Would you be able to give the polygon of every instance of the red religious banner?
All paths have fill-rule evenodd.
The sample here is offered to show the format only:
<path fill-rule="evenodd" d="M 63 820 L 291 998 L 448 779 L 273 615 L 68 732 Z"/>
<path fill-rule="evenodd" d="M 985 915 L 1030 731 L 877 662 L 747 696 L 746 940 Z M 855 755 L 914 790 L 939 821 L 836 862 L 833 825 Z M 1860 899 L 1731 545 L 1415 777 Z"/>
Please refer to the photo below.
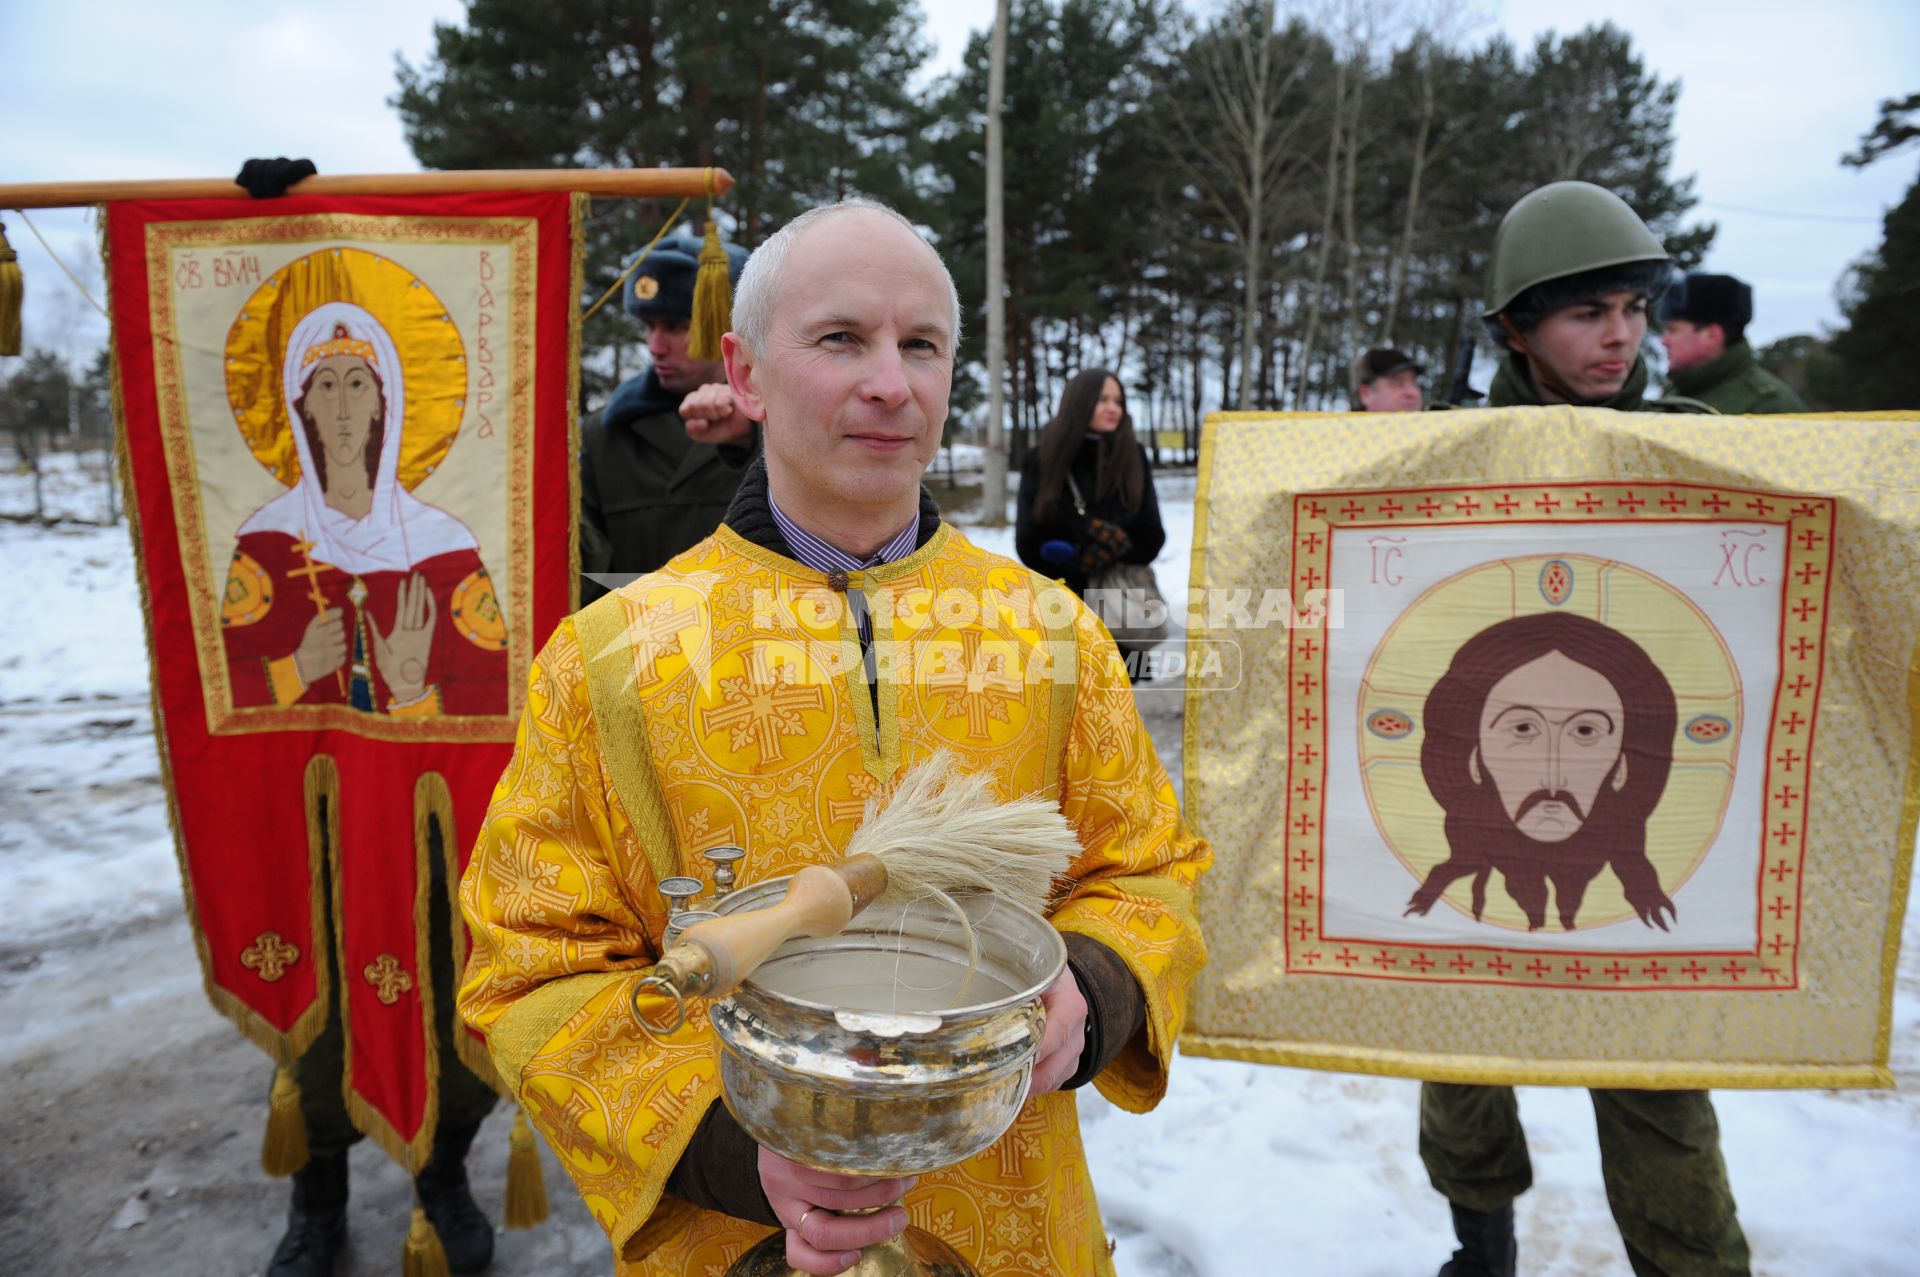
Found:
<path fill-rule="evenodd" d="M 158 724 L 183 875 L 210 999 L 284 1065 L 304 1052 L 328 1021 L 330 965 L 338 968 L 349 1110 L 356 1124 L 417 1170 L 434 1137 L 435 1010 L 455 996 L 430 976 L 428 918 L 446 916 L 451 953 L 467 953 L 454 891 L 494 783 L 508 760 L 532 656 L 573 602 L 579 196 L 498 193 L 403 197 L 132 201 L 107 206 L 106 235 L 125 470 L 142 572 Z M 477 1073 L 492 1077 L 483 1043 L 461 1030 L 459 1054 Z M 436 881 L 447 894 L 444 915 L 428 893 Z"/>

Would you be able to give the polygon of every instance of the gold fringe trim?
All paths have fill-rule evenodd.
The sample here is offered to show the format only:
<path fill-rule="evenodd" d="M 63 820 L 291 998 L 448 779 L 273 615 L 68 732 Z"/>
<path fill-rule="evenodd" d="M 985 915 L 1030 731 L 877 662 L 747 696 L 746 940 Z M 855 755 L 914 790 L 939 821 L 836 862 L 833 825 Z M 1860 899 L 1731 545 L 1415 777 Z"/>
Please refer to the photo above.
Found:
<path fill-rule="evenodd" d="M 459 862 L 459 852 L 462 842 L 457 838 L 450 793 L 438 773 L 421 777 L 420 785 L 426 786 L 429 779 L 439 788 L 432 801 L 444 804 L 442 850 L 448 899 L 449 933 L 447 938 L 454 961 L 454 985 L 445 995 L 454 998 L 455 1011 L 452 1033 L 456 1055 L 459 1061 L 504 1099 L 514 1101 L 514 1093 L 497 1072 L 485 1040 L 467 1028 L 458 1011 L 458 995 L 465 978 L 465 955 L 469 954 L 469 936 L 461 903 L 462 871 Z"/>
<path fill-rule="evenodd" d="M 618 984 L 645 971 L 639 968 L 576 974 L 544 984 L 517 999 L 497 1019 L 487 1040 L 497 1074 L 508 1082 L 508 1097 L 517 1100 L 527 1065 L 544 1048 L 570 1019 L 609 985 Z"/>
<path fill-rule="evenodd" d="M 1187 1033 L 1179 1041 L 1183 1054 L 1261 1064 L 1465 1084 L 1566 1086 L 1630 1089 L 1758 1089 L 1891 1088 L 1894 1082 L 1888 1068 L 1869 1065 L 1784 1065 L 1725 1063 L 1660 1063 L 1586 1060 L 1480 1061 L 1347 1046 L 1281 1047 L 1248 1039 Z"/>
<path fill-rule="evenodd" d="M 1887 915 L 1888 924 L 1882 952 L 1879 1012 L 1873 1050 L 1875 1062 L 1891 1077 L 1885 1067 L 1889 1062 L 1893 1020 L 1893 1007 L 1904 918 L 1908 902 L 1916 840 L 1920 835 L 1920 643 L 1916 644 L 1908 666 L 1909 757 L 1910 761 L 1892 871 Z"/>
<path fill-rule="evenodd" d="M 436 773 L 425 773 L 416 780 L 414 810 L 414 859 L 416 879 L 413 906 L 415 946 L 413 975 L 419 995 L 419 1030 L 423 1036 L 426 1097 L 420 1128 L 409 1139 L 381 1111 L 359 1094 L 354 1085 L 354 1038 L 350 1011 L 355 981 L 344 966 L 340 974 L 341 1010 L 345 1060 L 343 1086 L 348 1115 L 354 1126 L 400 1163 L 410 1176 L 417 1174 L 429 1162 L 437 1126 L 441 1069 L 434 1015 L 435 999 L 430 960 L 432 938 L 429 910 L 431 886 L 429 820 L 440 818 L 444 846 L 452 837 L 451 800 L 444 780 Z M 342 955 L 346 952 L 339 856 L 335 857 L 333 883 L 334 921 Z"/>
<path fill-rule="evenodd" d="M 419 1205 L 413 1209 L 404 1249 L 402 1268 L 403 1277 L 451 1277 L 447 1258 L 441 1240 Z"/>
<path fill-rule="evenodd" d="M 677 874 L 680 861 L 679 846 L 656 775 L 641 700 L 631 686 L 632 658 L 624 593 L 616 592 L 596 601 L 570 619 L 581 654 L 594 726 L 601 736 L 602 754 L 613 788 L 613 796 L 625 812 L 657 882 Z M 652 883 L 629 883 L 630 889 L 645 896 Z"/>
<path fill-rule="evenodd" d="M 549 1206 L 536 1139 L 523 1109 L 516 1109 L 511 1135 L 503 1221 L 505 1227 L 516 1229 L 530 1228 L 546 1220 L 549 1214 Z"/>
<path fill-rule="evenodd" d="M 109 340 L 109 370 L 113 433 L 113 465 L 121 490 L 121 500 L 140 589 L 142 615 L 149 655 L 148 689 L 154 737 L 184 904 L 202 974 L 202 987 L 211 1005 L 281 1066 L 290 1066 L 324 1030 L 328 1009 L 328 980 L 317 978 L 315 1000 L 288 1031 L 282 1032 L 235 994 L 215 983 L 211 955 L 193 886 L 166 729 L 165 711 L 159 684 L 150 569 L 142 536 L 143 522 L 131 455 L 120 352 L 117 340 Z M 312 839 L 310 822 L 311 945 L 318 972 L 326 972 L 327 928 L 319 904 L 319 849 Z M 113 264 L 107 215 L 98 222 L 98 239 L 105 274 L 109 334 L 118 338 L 114 314 Z"/>
<path fill-rule="evenodd" d="M 269 1115 L 261 1156 L 262 1169 L 269 1177 L 282 1178 L 294 1174 L 305 1166 L 310 1156 L 299 1087 L 291 1071 L 283 1065 L 276 1068 L 271 1095 Z"/>
<path fill-rule="evenodd" d="M 1200 435 L 1189 568 L 1189 600 L 1195 591 L 1207 590 L 1207 547 L 1205 538 L 1210 510 L 1210 499 L 1219 435 L 1213 423 L 1224 414 L 1210 413 L 1203 420 Z M 1182 715 L 1183 758 L 1182 777 L 1182 810 L 1189 827 L 1199 832 L 1202 822 L 1199 804 L 1201 787 L 1196 778 L 1198 769 L 1192 762 L 1198 758 L 1198 716 L 1195 699 L 1198 694 L 1198 680 L 1189 680 Z M 1193 637 L 1189 632 L 1183 641 L 1189 661 L 1193 656 Z"/>
<path fill-rule="evenodd" d="M 1049 660 L 1056 661 L 1063 656 L 1072 662 L 1072 669 L 1063 669 L 1056 662 L 1051 669 L 1052 680 L 1047 752 L 1046 797 L 1057 802 L 1062 791 L 1066 755 L 1079 696 L 1078 686 L 1080 655 L 1071 606 L 1065 611 L 1069 619 L 1056 622 L 1043 622 L 1050 646 Z M 1065 592 L 1065 587 L 1035 573 L 1036 595 L 1048 590 Z M 1048 614 L 1046 608 L 1036 596 L 1036 606 L 1043 618 Z"/>
<path fill-rule="evenodd" d="M 5 236 L 4 225 L 0 223 L 0 356 L 18 356 L 22 348 L 22 306 L 24 295 L 24 280 L 16 253 Z"/>
<path fill-rule="evenodd" d="M 722 359 L 722 337 L 730 325 L 732 302 L 729 255 L 721 243 L 716 222 L 709 202 L 702 246 L 698 255 L 688 340 L 688 354 L 692 359 L 715 361 Z"/>
<path fill-rule="evenodd" d="M 667 1180 L 685 1152 L 708 1109 L 719 1100 L 718 1077 L 702 1077 L 701 1086 L 676 1123 L 665 1131 L 637 1193 L 638 1201 L 608 1229 L 615 1253 L 622 1263 L 638 1263 L 683 1228 L 699 1213 L 698 1208 L 665 1192 Z"/>
<path fill-rule="evenodd" d="M 578 527 L 581 502 L 581 476 L 578 461 L 582 447 L 580 413 L 580 361 L 584 320 L 576 303 L 568 307 L 567 415 L 568 447 L 566 470 L 568 474 L 570 515 L 568 541 L 569 567 L 566 611 L 570 614 L 578 610 L 582 570 Z M 584 225 L 590 204 L 590 196 L 576 192 L 570 201 L 569 230 L 571 241 L 571 290 L 568 298 L 580 298 L 584 288 L 586 253 Z M 532 502 L 523 517 L 532 522 Z"/>

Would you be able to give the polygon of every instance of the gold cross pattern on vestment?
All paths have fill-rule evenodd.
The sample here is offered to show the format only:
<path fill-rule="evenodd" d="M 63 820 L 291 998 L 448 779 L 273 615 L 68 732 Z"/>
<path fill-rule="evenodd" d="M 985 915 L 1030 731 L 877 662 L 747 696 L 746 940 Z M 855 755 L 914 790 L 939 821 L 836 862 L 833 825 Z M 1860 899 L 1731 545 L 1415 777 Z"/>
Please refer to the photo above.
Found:
<path fill-rule="evenodd" d="M 363 974 L 368 983 L 374 986 L 378 999 L 385 1005 L 392 1005 L 403 995 L 413 989 L 413 979 L 393 955 L 383 953 L 363 969 Z"/>
<path fill-rule="evenodd" d="M 276 931 L 263 931 L 253 944 L 244 949 L 241 956 L 242 965 L 255 971 L 267 983 L 277 982 L 300 957 L 300 949 L 288 942 Z"/>

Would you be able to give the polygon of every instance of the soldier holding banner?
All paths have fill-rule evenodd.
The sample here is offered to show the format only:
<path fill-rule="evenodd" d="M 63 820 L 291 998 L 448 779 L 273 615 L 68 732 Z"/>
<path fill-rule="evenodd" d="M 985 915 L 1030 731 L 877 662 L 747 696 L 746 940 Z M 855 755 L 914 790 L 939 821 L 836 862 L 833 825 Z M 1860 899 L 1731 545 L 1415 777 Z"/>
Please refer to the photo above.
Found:
<path fill-rule="evenodd" d="M 1632 209 L 1612 193 L 1587 183 L 1567 181 L 1537 189 L 1513 206 L 1497 231 L 1484 310 L 1487 331 L 1507 354 L 1491 386 L 1490 405 L 1570 403 L 1631 411 L 1712 412 L 1690 399 L 1645 400 L 1648 372 L 1640 351 L 1651 307 L 1670 278 L 1670 259 L 1663 245 Z M 1744 1277 L 1750 1261 L 1720 1149 L 1717 1119 L 1705 1091 L 1595 1088 L 1590 1091 L 1599 1131 L 1603 1180 L 1636 1277 Z M 1513 1201 L 1532 1185 L 1532 1169 L 1512 1087 L 1425 1083 L 1421 1094 L 1419 1150 L 1432 1183 L 1449 1201 L 1459 1246 L 1439 1277 L 1513 1277 L 1517 1269 Z"/>

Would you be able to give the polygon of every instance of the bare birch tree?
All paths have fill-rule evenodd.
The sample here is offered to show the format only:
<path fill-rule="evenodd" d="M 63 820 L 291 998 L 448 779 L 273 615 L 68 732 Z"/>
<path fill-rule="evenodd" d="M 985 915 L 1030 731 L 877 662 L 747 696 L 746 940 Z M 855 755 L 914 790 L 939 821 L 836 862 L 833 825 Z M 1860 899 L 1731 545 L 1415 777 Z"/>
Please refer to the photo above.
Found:
<path fill-rule="evenodd" d="M 1251 410 L 1258 380 L 1245 371 L 1255 366 L 1265 291 L 1262 274 L 1270 248 L 1269 236 L 1282 188 L 1305 160 L 1297 145 L 1307 118 L 1303 113 L 1283 114 L 1287 91 L 1311 69 L 1307 55 L 1281 58 L 1275 36 L 1275 0 L 1239 0 L 1225 9 L 1187 49 L 1187 81 L 1194 94 L 1172 96 L 1157 117 L 1160 140 L 1180 179 L 1216 214 L 1239 250 L 1242 291 L 1238 329 L 1239 408 Z"/>

